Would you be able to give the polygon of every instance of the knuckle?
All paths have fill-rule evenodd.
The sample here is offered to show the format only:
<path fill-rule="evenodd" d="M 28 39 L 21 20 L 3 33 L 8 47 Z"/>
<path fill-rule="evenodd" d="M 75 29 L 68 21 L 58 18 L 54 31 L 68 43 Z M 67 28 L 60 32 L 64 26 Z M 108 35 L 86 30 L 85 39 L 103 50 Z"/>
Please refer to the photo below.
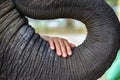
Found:
<path fill-rule="evenodd" d="M 55 37 L 53 38 L 59 39 L 59 37 Z"/>
<path fill-rule="evenodd" d="M 68 47 L 69 45 L 69 43 L 66 39 L 65 42 Z"/>
<path fill-rule="evenodd" d="M 64 39 L 62 40 L 66 41 L 68 40 Z"/>
<path fill-rule="evenodd" d="M 61 41 L 63 41 L 63 39 L 61 38 L 58 39 Z"/>

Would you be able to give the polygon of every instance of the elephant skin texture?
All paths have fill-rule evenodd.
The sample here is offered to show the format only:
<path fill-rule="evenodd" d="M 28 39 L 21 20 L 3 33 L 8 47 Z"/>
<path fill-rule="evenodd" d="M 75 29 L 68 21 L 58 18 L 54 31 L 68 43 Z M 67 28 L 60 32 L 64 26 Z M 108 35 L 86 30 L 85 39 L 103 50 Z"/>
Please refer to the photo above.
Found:
<path fill-rule="evenodd" d="M 104 74 L 104 73 L 111 65 L 116 56 L 117 52 L 119 48 L 120 40 L 120 25 L 118 19 L 113 11 L 107 4 L 104 0 L 44 0 L 46 1 L 38 0 L 0 0 L 0 80 L 96 80 Z M 86 24 L 86 25 L 88 32 L 86 40 L 80 45 L 72 49 L 73 55 L 74 56 L 69 57 L 66 59 L 59 57 L 56 55 L 56 51 L 51 50 L 49 45 L 48 42 L 42 39 L 39 34 L 35 33 L 35 30 L 28 24 L 28 20 L 24 16 L 32 17 L 30 18 L 45 19 L 68 18 L 76 19 L 81 21 Z"/>

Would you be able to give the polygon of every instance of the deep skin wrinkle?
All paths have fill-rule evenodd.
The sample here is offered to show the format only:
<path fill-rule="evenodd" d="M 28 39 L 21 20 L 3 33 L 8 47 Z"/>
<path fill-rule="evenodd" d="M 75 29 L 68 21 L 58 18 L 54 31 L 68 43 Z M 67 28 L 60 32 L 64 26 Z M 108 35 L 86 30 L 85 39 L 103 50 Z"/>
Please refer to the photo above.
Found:
<path fill-rule="evenodd" d="M 0 79 L 3 80 L 95 80 L 102 76 L 105 71 L 109 68 L 115 57 L 119 48 L 120 34 L 120 25 L 118 20 L 112 9 L 102 0 L 76 0 L 74 1 L 70 0 L 66 0 L 66 1 L 62 3 L 63 0 L 55 0 L 61 2 L 59 3 L 53 2 L 51 7 L 49 7 L 53 9 L 44 9 L 43 5 L 41 10 L 38 10 L 39 14 L 39 15 L 35 14 L 38 12 L 30 9 L 24 9 L 25 7 L 23 4 L 24 10 L 20 9 L 20 5 L 17 6 L 18 3 L 16 3 L 11 0 L 6 0 L 1 2 L 0 3 Z M 88 34 L 86 40 L 82 43 L 84 44 L 80 45 L 72 50 L 73 54 L 73 56 L 66 59 L 57 56 L 55 51 L 52 51 L 49 46 L 48 42 L 42 39 L 28 23 L 27 19 L 23 16 L 27 15 L 30 17 L 36 18 L 37 17 L 43 19 L 52 19 L 61 17 L 64 18 L 71 18 L 83 21 L 86 25 L 88 30 Z M 22 0 L 17 0 L 21 3 Z M 28 13 L 23 11 L 28 10 Z M 70 7 L 71 4 L 74 7 Z M 27 14 L 31 12 L 33 14 Z M 47 13 L 48 15 L 45 14 Z M 31 15 L 34 14 L 36 15 Z"/>

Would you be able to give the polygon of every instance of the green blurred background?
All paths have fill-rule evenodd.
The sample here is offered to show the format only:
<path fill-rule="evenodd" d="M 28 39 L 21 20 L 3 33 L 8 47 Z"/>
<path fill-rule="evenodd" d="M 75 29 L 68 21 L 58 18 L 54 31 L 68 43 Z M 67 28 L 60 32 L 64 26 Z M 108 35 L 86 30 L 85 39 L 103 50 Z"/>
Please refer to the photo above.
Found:
<path fill-rule="evenodd" d="M 33 26 L 35 29 L 35 31 L 41 35 L 53 36 L 62 37 L 77 45 L 79 45 L 85 40 L 87 33 L 87 31 L 85 25 L 81 22 L 76 20 L 70 19 L 64 19 L 48 20 L 36 20 L 28 18 L 29 20 L 29 24 Z M 111 67 L 112 68 L 109 68 L 106 72 L 99 80 L 120 80 L 120 51 L 119 51 L 117 56 L 114 62 Z M 120 0 L 106 0 L 107 3 L 112 7 L 119 19 L 120 21 Z"/>

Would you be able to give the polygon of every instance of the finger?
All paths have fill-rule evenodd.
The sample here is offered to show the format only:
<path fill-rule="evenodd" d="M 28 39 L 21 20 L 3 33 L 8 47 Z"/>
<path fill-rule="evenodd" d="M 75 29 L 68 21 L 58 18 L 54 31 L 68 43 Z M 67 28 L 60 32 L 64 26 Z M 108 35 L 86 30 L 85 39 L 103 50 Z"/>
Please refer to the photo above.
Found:
<path fill-rule="evenodd" d="M 62 53 L 62 55 L 65 59 L 67 57 L 66 46 L 64 43 L 64 40 L 63 39 L 59 39 L 59 41 Z"/>
<path fill-rule="evenodd" d="M 72 54 L 71 47 L 70 43 L 66 40 L 64 40 L 64 43 L 66 47 L 68 55 L 71 56 Z"/>
<path fill-rule="evenodd" d="M 61 56 L 62 54 L 60 45 L 59 41 L 54 38 L 54 40 L 53 38 L 56 50 L 58 56 Z"/>
<path fill-rule="evenodd" d="M 76 45 L 72 43 L 70 43 L 71 48 L 72 47 L 76 47 Z"/>
<path fill-rule="evenodd" d="M 50 48 L 54 50 L 55 48 L 54 42 L 53 39 L 49 39 L 48 41 L 50 45 Z"/>

